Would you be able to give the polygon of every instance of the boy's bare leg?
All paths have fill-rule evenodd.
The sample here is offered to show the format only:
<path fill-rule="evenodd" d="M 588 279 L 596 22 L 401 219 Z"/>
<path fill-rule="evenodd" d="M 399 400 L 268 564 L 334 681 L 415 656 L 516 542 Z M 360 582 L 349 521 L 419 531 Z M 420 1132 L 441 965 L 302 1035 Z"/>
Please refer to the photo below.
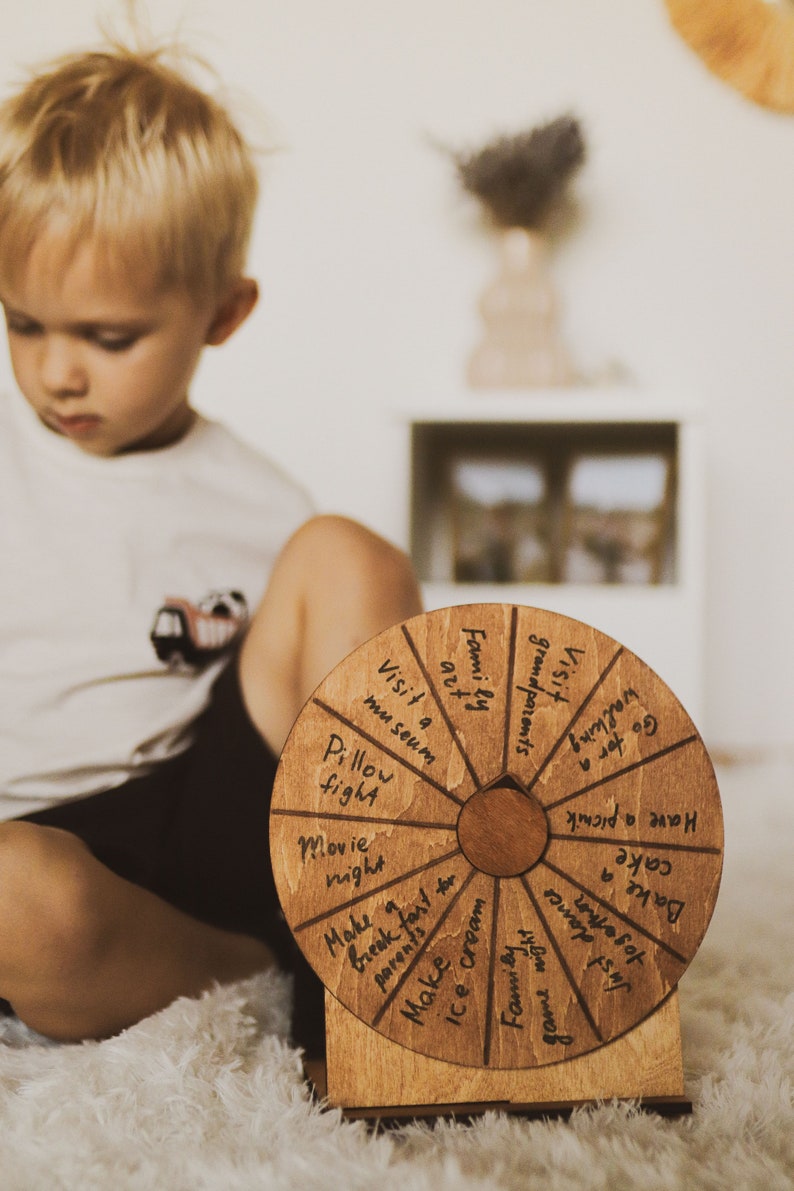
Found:
<path fill-rule="evenodd" d="M 251 623 L 240 657 L 240 678 L 246 706 L 258 730 L 278 756 L 303 703 L 331 669 L 350 652 L 372 636 L 421 611 L 421 599 L 413 571 L 403 553 L 356 522 L 334 516 L 322 516 L 307 522 L 288 543 L 277 562 L 266 594 Z"/>
<path fill-rule="evenodd" d="M 67 832 L 23 822 L 0 823 L 0 994 L 10 1001 L 21 1020 L 40 1033 L 63 1041 L 102 1037 L 115 1033 L 166 1005 L 180 995 L 197 995 L 214 983 L 241 979 L 269 966 L 274 960 L 268 948 L 257 940 L 218 929 L 194 920 L 149 892 L 119 877 L 98 862 L 79 839 Z"/>

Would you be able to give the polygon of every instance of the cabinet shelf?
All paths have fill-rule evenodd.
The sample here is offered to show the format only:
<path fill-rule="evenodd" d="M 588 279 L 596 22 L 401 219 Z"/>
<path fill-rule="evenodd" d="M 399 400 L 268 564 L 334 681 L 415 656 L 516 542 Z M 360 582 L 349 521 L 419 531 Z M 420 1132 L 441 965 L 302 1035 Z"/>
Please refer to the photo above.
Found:
<path fill-rule="evenodd" d="M 445 408 L 425 409 L 410 421 L 410 549 L 428 608 L 484 602 L 511 602 L 547 608 L 587 622 L 622 641 L 658 671 L 696 716 L 700 710 L 703 529 L 702 472 L 697 421 L 677 403 L 658 397 L 630 397 L 625 393 L 567 390 L 563 393 L 470 395 Z"/>

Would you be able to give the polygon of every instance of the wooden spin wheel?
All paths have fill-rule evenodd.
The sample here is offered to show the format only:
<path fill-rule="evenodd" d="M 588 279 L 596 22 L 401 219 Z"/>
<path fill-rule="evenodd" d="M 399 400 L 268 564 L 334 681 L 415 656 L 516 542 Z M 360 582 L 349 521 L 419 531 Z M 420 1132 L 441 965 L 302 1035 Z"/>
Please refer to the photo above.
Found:
<path fill-rule="evenodd" d="M 488 603 L 448 608 L 416 616 L 366 642 L 330 673 L 304 708 L 284 749 L 275 784 L 270 825 L 273 868 L 287 923 L 326 988 L 329 1098 L 364 1115 L 411 1105 L 547 1106 L 615 1095 L 684 1105 L 676 988 L 704 936 L 716 899 L 722 864 L 722 818 L 717 784 L 704 744 L 680 703 L 648 665 L 603 633 L 568 617 L 527 607 Z"/>

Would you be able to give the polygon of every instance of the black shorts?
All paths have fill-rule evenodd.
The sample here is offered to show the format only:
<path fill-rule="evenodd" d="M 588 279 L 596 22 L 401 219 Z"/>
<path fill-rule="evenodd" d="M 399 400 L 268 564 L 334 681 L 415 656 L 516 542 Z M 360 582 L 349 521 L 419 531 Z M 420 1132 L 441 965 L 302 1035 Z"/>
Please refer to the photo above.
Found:
<path fill-rule="evenodd" d="M 312 1058 L 322 1052 L 324 1040 L 322 985 L 301 954 L 285 922 L 277 896 L 270 861 L 268 824 L 272 788 L 277 762 L 251 722 L 242 699 L 236 661 L 226 667 L 214 684 L 210 704 L 197 721 L 195 741 L 188 750 L 149 774 L 129 781 L 120 787 L 22 817 L 28 821 L 63 828 L 80 837 L 100 861 L 117 874 L 141 886 L 203 922 L 259 938 L 272 948 L 281 966 L 295 975 L 294 1039 Z"/>

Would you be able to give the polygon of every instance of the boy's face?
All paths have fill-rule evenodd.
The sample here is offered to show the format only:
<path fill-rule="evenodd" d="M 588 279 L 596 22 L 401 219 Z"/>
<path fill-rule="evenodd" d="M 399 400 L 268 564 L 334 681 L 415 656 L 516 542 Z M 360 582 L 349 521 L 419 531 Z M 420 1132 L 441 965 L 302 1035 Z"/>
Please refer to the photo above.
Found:
<path fill-rule="evenodd" d="M 19 388 L 43 423 L 55 432 L 69 438 L 86 453 L 104 456 L 164 446 L 183 436 L 192 419 L 187 390 L 216 314 L 213 303 L 195 304 L 184 290 L 163 290 L 125 274 L 122 267 L 113 270 L 89 240 L 70 255 L 57 235 L 45 232 L 35 244 L 29 258 L 11 282 L 0 276 L 0 295 L 5 311 L 12 364 Z"/>

